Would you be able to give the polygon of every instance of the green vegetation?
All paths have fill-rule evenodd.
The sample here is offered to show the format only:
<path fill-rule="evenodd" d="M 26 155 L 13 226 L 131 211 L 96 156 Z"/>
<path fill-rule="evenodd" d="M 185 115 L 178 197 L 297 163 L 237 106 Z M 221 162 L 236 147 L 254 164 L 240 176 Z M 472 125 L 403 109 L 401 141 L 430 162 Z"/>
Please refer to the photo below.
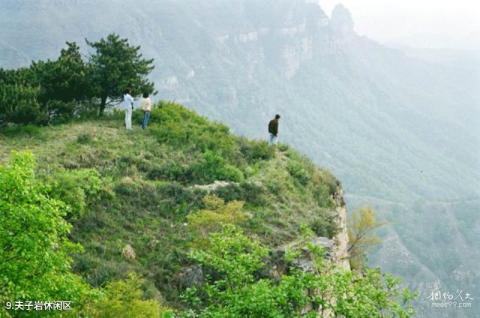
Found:
<path fill-rule="evenodd" d="M 153 69 L 153 59 L 148 60 L 143 58 L 140 52 L 140 46 L 133 47 L 129 44 L 127 39 L 122 39 L 116 34 L 110 34 L 104 39 L 94 42 L 87 41 L 88 45 L 96 51 L 90 58 L 91 75 L 89 78 L 93 96 L 100 98 L 99 113 L 101 116 L 109 99 L 117 99 L 123 95 L 123 90 L 130 87 L 136 95 L 146 92 L 153 93 L 153 84 L 145 78 Z"/>
<path fill-rule="evenodd" d="M 350 257 L 350 264 L 352 268 L 361 270 L 367 266 L 367 255 L 370 250 L 381 243 L 380 238 L 376 235 L 374 231 L 385 225 L 385 222 L 378 221 L 374 211 L 369 207 L 364 207 L 353 212 L 348 220 L 348 230 L 349 246 L 348 250 Z"/>
<path fill-rule="evenodd" d="M 141 45 L 145 58 L 155 58 L 155 67 L 150 76 L 161 99 L 181 101 L 202 114 L 220 120 L 243 136 L 265 136 L 267 123 L 277 111 L 281 113 L 280 138 L 321 166 L 328 167 L 343 184 L 349 209 L 372 204 L 380 217 L 391 223 L 377 231 L 386 241 L 369 255 L 369 263 L 400 276 L 412 287 L 423 288 L 422 293 L 429 294 L 431 284 L 439 281 L 444 289 L 469 291 L 472 295 L 480 295 L 480 250 L 479 246 L 480 176 L 479 154 L 480 142 L 479 51 L 407 50 L 393 50 L 362 36 L 351 35 L 344 37 L 330 29 L 332 14 L 311 1 L 273 0 L 211 1 L 186 0 L 178 1 L 52 1 L 2 0 L 0 7 L 0 66 L 5 67 L 29 66 L 31 59 L 56 58 L 63 42 L 84 31 L 92 42 L 116 29 L 134 45 Z M 23 146 L 43 142 L 52 148 L 52 138 L 70 142 L 81 135 L 89 136 L 92 143 L 99 139 L 94 134 L 110 134 L 107 123 L 100 124 L 102 129 L 92 132 L 99 125 L 86 123 L 70 136 L 53 136 L 54 132 L 30 126 L 10 132 L 5 138 L 23 138 Z M 227 201 L 255 195 L 257 206 L 262 206 L 268 198 L 249 181 L 216 190 Z M 471 318 L 478 318 L 474 310 L 443 309 L 433 312 L 429 300 L 422 296 L 418 317 L 447 318 L 462 314 Z M 188 167 L 173 158 L 152 171 L 152 181 L 156 172 L 169 173 L 183 185 L 182 169 Z M 282 173 L 279 182 L 269 181 L 262 184 L 262 189 L 283 191 L 281 181 L 290 179 Z M 88 150 L 80 162 L 79 153 L 68 163 L 75 169 L 96 152 Z M 277 201 L 276 218 L 287 224 L 296 224 L 295 220 L 285 221 L 283 211 L 297 211 L 282 208 Z M 7 103 L 19 108 L 36 106 L 28 101 L 22 106 L 17 103 Z M 316 221 L 318 232 L 324 231 L 325 225 Z M 102 165 L 116 165 L 111 158 Z M 0 147 L 1 156 L 9 152 Z M 106 140 L 100 140 L 98 147 L 102 147 Z M 91 147 L 83 142 L 83 149 Z"/>
<path fill-rule="evenodd" d="M 75 118 L 92 116 L 97 106 L 100 116 L 109 102 L 118 102 L 126 88 L 131 88 L 134 94 L 153 93 L 153 84 L 146 78 L 153 69 L 153 60 L 144 59 L 140 53 L 140 47 L 131 46 L 126 39 L 121 39 L 117 34 L 110 34 L 104 39 L 94 42 L 86 42 L 95 51 L 86 62 L 82 57 L 79 46 L 74 42 L 66 42 L 67 47 L 62 50 L 57 60 L 39 61 L 33 62 L 29 68 L 23 68 L 8 70 L 0 69 L 0 127 L 10 124 L 48 124 L 66 122 Z"/>
<path fill-rule="evenodd" d="M 39 128 L 6 129 L 0 135 L 2 174 L 2 187 L 19 188 L 20 196 L 11 196 L 12 191 L 2 191 L 2 208 L 6 204 L 8 212 L 2 239 L 4 253 L 0 258 L 0 265 L 14 266 L 10 259 L 22 251 L 11 247 L 24 243 L 19 236 L 8 236 L 12 229 L 19 228 L 22 213 L 31 213 L 29 225 L 37 236 L 27 242 L 32 249 L 41 235 L 46 235 L 46 248 L 39 253 L 51 253 L 49 267 L 40 264 L 46 276 L 55 273 L 59 290 L 65 283 L 65 298 L 74 300 L 75 314 L 91 317 L 281 317 L 297 317 L 305 307 L 311 316 L 320 308 L 355 317 L 372 317 L 371 311 L 394 317 L 409 317 L 408 294 L 403 305 L 397 282 L 375 270 L 356 273 L 338 271 L 323 261 L 323 251 L 308 243 L 304 233 L 332 238 L 336 234 L 335 211 L 338 206 L 339 182 L 328 172 L 317 168 L 307 159 L 286 146 L 271 147 L 262 141 L 254 141 L 232 135 L 226 126 L 211 122 L 177 104 L 161 102 L 154 109 L 149 130 L 124 131 L 120 113 L 97 120 L 77 122 Z M 300 249 L 272 259 L 276 248 L 298 240 L 307 247 L 315 264 L 313 272 L 301 271 L 296 264 L 303 255 Z M 16 286 L 19 291 L 2 290 L 1 299 L 50 296 L 34 292 L 22 295 L 29 286 L 16 272 L 2 271 L 7 286 Z M 34 174 L 31 155 L 15 155 L 9 160 L 7 154 L 14 150 L 28 150 L 34 154 L 37 164 Z M 283 270 L 272 276 L 273 261 L 286 264 Z M 44 232 L 36 226 L 52 221 Z M 48 286 L 37 284 L 43 292 L 49 292 Z M 83 246 L 83 252 L 66 247 Z M 141 114 L 135 114 L 134 118 L 137 122 Z"/>
<path fill-rule="evenodd" d="M 335 271 L 323 262 L 323 249 L 307 244 L 314 261 L 314 270 L 306 272 L 292 266 L 289 271 L 274 279 L 268 276 L 259 277 L 259 272 L 268 265 L 265 262 L 269 250 L 258 241 L 246 236 L 242 231 L 233 226 L 226 226 L 219 232 L 211 233 L 207 246 L 191 252 L 191 258 L 216 275 L 216 277 L 208 277 L 204 285 L 188 289 L 185 295 L 189 310 L 182 317 L 228 317 L 232 318 L 251 317 L 273 318 L 316 317 L 319 313 L 335 317 L 339 316 L 364 318 L 381 317 L 411 317 L 413 312 L 409 303 L 413 296 L 408 291 L 399 289 L 399 281 L 389 275 L 383 275 L 377 270 L 368 270 L 364 273 L 345 271 Z"/>
<path fill-rule="evenodd" d="M 70 299 L 81 300 L 88 289 L 79 276 L 71 272 L 71 261 L 70 253 L 80 250 L 80 245 L 72 243 L 68 238 L 71 229 L 71 225 L 65 221 L 66 206 L 63 202 L 48 197 L 46 187 L 41 183 L 37 182 L 34 172 L 34 161 L 31 155 L 14 153 L 8 166 L 0 167 L 0 300 L 2 304 L 22 299 Z M 4 315 L 4 305 L 0 309 L 0 316 Z"/>
<path fill-rule="evenodd" d="M 134 274 L 130 274 L 126 280 L 109 282 L 101 292 L 99 297 L 88 303 L 82 308 L 76 312 L 82 317 L 103 318 L 128 318 L 132 317 L 139 318 L 167 318 L 174 317 L 173 311 L 161 305 L 156 300 L 144 300 L 141 288 L 144 281 Z"/>

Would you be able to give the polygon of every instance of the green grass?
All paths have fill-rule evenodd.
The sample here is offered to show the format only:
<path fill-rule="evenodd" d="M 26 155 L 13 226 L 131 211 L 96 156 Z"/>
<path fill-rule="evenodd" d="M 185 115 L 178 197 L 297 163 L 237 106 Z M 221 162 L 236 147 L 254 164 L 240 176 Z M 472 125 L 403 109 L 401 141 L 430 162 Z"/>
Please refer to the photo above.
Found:
<path fill-rule="evenodd" d="M 146 278 L 146 290 L 152 295 L 160 294 L 173 305 L 178 304 L 179 288 L 178 273 L 187 263 L 188 241 L 191 236 L 185 225 L 189 214 L 204 208 L 202 199 L 208 191 L 194 186 L 209 184 L 220 179 L 230 183 L 226 186 L 212 191 L 227 202 L 234 200 L 245 201 L 244 209 L 251 217 L 241 226 L 270 247 L 283 244 L 299 236 L 302 227 L 307 226 L 319 235 L 332 237 L 336 230 L 334 225 L 335 205 L 333 198 L 339 184 L 331 174 L 314 166 L 309 160 L 284 145 L 275 148 L 262 141 L 254 141 L 232 135 L 226 126 L 212 122 L 179 105 L 161 102 L 152 114 L 151 124 L 147 130 L 140 129 L 140 113 L 134 114 L 134 129 L 130 133 L 123 128 L 122 114 L 115 114 L 102 119 L 38 128 L 11 129 L 0 133 L 0 162 L 7 162 L 10 151 L 29 150 L 35 154 L 38 164 L 37 173 L 52 185 L 51 194 L 67 201 L 71 206 L 69 220 L 75 225 L 71 237 L 84 246 L 85 252 L 75 256 L 74 270 L 80 273 L 94 286 L 101 286 L 114 279 L 124 278 L 129 271 L 134 271 Z M 127 260 L 122 257 L 122 248 L 129 243 L 136 252 L 136 260 Z"/>

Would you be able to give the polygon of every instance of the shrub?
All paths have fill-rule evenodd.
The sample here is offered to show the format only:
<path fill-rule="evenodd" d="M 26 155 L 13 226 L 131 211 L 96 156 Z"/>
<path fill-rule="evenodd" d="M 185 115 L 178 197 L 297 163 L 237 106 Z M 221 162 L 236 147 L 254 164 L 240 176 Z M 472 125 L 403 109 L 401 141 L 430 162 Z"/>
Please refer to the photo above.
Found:
<path fill-rule="evenodd" d="M 315 217 L 311 222 L 310 224 L 311 230 L 316 234 L 314 235 L 319 236 L 331 238 L 335 236 L 335 235 L 338 231 L 336 224 L 333 220 L 335 216 L 326 214 L 318 217 Z"/>
<path fill-rule="evenodd" d="M 174 312 L 157 301 L 152 299 L 144 299 L 141 287 L 144 281 L 134 274 L 129 274 L 128 278 L 123 281 L 116 281 L 108 283 L 103 290 L 100 291 L 100 297 L 89 302 L 81 312 L 82 315 L 94 318 L 151 318 L 149 317 L 167 318 L 174 317 Z"/>
<path fill-rule="evenodd" d="M 281 274 L 274 280 L 270 278 L 258 278 L 257 274 L 263 267 L 268 266 L 266 262 L 268 250 L 256 240 L 247 236 L 239 229 L 230 225 L 215 233 L 210 234 L 207 243 L 191 253 L 192 260 L 216 273 L 215 277 L 209 276 L 203 285 L 187 289 L 184 298 L 190 310 L 180 317 L 198 317 L 202 318 L 213 317 L 264 317 L 268 318 L 285 317 L 299 318 L 323 316 L 327 311 L 333 316 L 339 316 L 365 318 L 396 317 L 408 318 L 413 316 L 414 312 L 410 303 L 414 296 L 406 289 L 402 290 L 397 279 L 389 275 L 384 275 L 378 270 L 368 270 L 363 274 L 327 268 L 323 261 L 323 249 L 308 243 L 306 248 L 312 260 L 313 270 L 308 272 L 291 267 L 285 272 L 289 274 Z M 284 263 L 290 264 L 303 253 L 288 253 Z"/>
<path fill-rule="evenodd" d="M 114 189 L 116 193 L 126 196 L 135 196 L 142 191 L 142 184 L 139 183 L 135 180 L 129 177 L 124 177 L 120 182 L 116 184 Z"/>
<path fill-rule="evenodd" d="M 265 193 L 265 189 L 261 186 L 257 184 L 249 182 L 242 182 L 239 184 L 230 184 L 224 187 L 221 187 L 214 191 L 214 194 L 228 202 L 236 200 L 239 201 L 244 201 L 249 204 L 257 206 L 261 206 L 266 204 Z"/>
<path fill-rule="evenodd" d="M 0 133 L 6 136 L 13 137 L 17 137 L 24 136 L 33 137 L 37 138 L 41 140 L 45 139 L 44 132 L 40 127 L 35 125 L 29 124 L 25 125 L 21 126 L 17 125 L 13 125 L 5 127 L 6 128 L 1 129 Z"/>
<path fill-rule="evenodd" d="M 290 160 L 287 165 L 287 169 L 291 176 L 295 178 L 300 184 L 305 185 L 310 181 L 310 177 L 308 172 L 306 170 L 302 164 L 296 161 Z"/>
<path fill-rule="evenodd" d="M 210 151 L 206 151 L 203 155 L 202 160 L 192 166 L 192 173 L 195 180 L 205 183 L 209 183 L 218 180 L 238 182 L 242 181 L 244 178 L 243 173 L 236 167 L 226 163 L 223 157 L 217 153 Z"/>
<path fill-rule="evenodd" d="M 275 154 L 275 147 L 270 147 L 268 143 L 264 141 L 252 141 L 245 138 L 239 138 L 240 151 L 249 163 L 254 163 L 260 160 L 269 160 L 273 158 Z"/>
<path fill-rule="evenodd" d="M 189 227 L 197 236 L 196 240 L 205 239 L 209 233 L 220 230 L 224 226 L 230 224 L 239 224 L 247 219 L 247 215 L 242 210 L 244 202 L 238 201 L 233 201 L 226 204 L 224 201 L 216 196 L 208 195 L 202 200 L 206 208 L 189 215 L 187 217 Z"/>
<path fill-rule="evenodd" d="M 234 137 L 230 135 L 228 127 L 221 124 L 211 122 L 182 106 L 172 103 L 167 103 L 163 102 L 158 104 L 153 111 L 152 116 L 152 123 L 161 123 L 158 125 L 153 125 L 150 130 L 160 142 L 168 144 L 177 147 L 191 148 L 203 153 L 211 151 L 219 154 L 227 160 L 232 160 L 237 159 L 241 155 L 238 150 L 238 146 Z"/>
<path fill-rule="evenodd" d="M 81 112 L 79 108 L 81 104 L 80 104 L 75 101 L 69 101 L 69 102 L 57 100 L 47 100 L 44 105 L 47 112 L 48 118 L 48 124 L 58 124 L 65 123 L 73 119 L 75 115 Z"/>
<path fill-rule="evenodd" d="M 42 109 L 38 101 L 39 88 L 32 86 L 14 83 L 15 84 L 3 84 L 0 78 L 0 127 L 4 126 L 8 123 L 23 124 L 39 123 L 48 121 L 47 113 Z"/>
<path fill-rule="evenodd" d="M 50 195 L 55 198 L 60 199 L 68 205 L 69 209 L 67 216 L 70 219 L 77 219 L 83 216 L 88 204 L 100 198 L 100 195 L 103 190 L 104 185 L 98 171 L 94 169 L 78 169 L 80 170 L 63 171 L 56 174 L 50 179 L 51 187 Z"/>

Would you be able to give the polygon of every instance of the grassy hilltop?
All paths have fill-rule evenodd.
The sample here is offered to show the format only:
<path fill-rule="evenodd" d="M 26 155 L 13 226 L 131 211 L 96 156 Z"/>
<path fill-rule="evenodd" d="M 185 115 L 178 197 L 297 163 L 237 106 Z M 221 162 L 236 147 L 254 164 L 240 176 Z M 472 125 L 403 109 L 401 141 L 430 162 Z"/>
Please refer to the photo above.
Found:
<path fill-rule="evenodd" d="M 337 229 L 339 208 L 344 209 L 340 183 L 328 172 L 314 166 L 311 161 L 285 145 L 273 147 L 262 141 L 255 141 L 232 135 L 226 126 L 211 122 L 178 104 L 161 102 L 152 113 L 152 122 L 146 131 L 139 127 L 141 112 L 134 113 L 135 130 L 125 131 L 122 112 L 92 120 L 82 120 L 54 126 L 9 126 L 0 131 L 0 283 L 0 303 L 20 299 L 64 299 L 72 301 L 74 310 L 65 313 L 51 312 L 46 316 L 99 318 L 120 317 L 190 318 L 195 317 L 259 317 L 284 318 L 338 315 L 361 318 L 384 317 L 410 317 L 413 313 L 410 305 L 411 295 L 408 290 L 402 290 L 398 279 L 377 269 L 348 270 L 335 262 L 325 262 L 324 258 L 336 253 L 332 246 L 338 231 L 345 235 L 343 225 Z M 0 317 L 29 317 L 30 313 L 0 308 Z"/>
<path fill-rule="evenodd" d="M 19 130 L 7 130 L 0 135 L 1 161 L 5 162 L 12 150 L 30 150 L 36 156 L 38 175 L 52 184 L 52 195 L 60 198 L 71 206 L 68 217 L 74 226 L 72 233 L 73 240 L 82 244 L 85 252 L 75 256 L 74 270 L 82 274 L 91 285 L 100 287 L 110 280 L 123 278 L 130 270 L 147 278 L 147 291 L 152 295 L 160 293 L 165 299 L 176 301 L 178 294 L 176 276 L 182 267 L 189 264 L 186 255 L 189 240 L 192 236 L 191 229 L 186 226 L 188 215 L 208 207 L 204 197 L 213 195 L 225 201 L 225 209 L 236 209 L 236 201 L 244 202 L 243 210 L 248 214 L 240 223 L 243 229 L 269 246 L 276 246 L 295 240 L 307 227 L 320 236 L 332 237 L 336 231 L 334 221 L 336 204 L 333 197 L 340 184 L 331 174 L 314 166 L 310 161 L 285 145 L 274 148 L 261 141 L 253 141 L 232 135 L 227 127 L 210 121 L 179 105 L 161 102 L 152 115 L 152 122 L 147 130 L 140 129 L 139 125 L 130 133 L 123 128 L 122 114 L 107 117 L 103 120 L 85 121 L 44 128 L 29 126 Z M 121 254 L 127 245 L 131 246 L 135 254 L 134 259 Z M 133 122 L 140 121 L 138 113 Z"/>

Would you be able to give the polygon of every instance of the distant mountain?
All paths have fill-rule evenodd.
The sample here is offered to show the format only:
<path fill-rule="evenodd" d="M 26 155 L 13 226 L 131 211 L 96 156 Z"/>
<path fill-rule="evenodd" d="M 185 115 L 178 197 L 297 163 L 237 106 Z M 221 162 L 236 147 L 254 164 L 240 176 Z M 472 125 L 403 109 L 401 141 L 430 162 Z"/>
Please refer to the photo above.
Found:
<path fill-rule="evenodd" d="M 377 208 L 391 224 L 383 232 L 384 244 L 372 257 L 372 262 L 404 277 L 410 285 L 421 288 L 419 309 L 422 317 L 475 317 L 475 308 L 451 311 L 443 309 L 433 310 L 427 297 L 437 282 L 445 289 L 454 292 L 459 289 L 480 297 L 480 274 L 476 269 L 480 259 L 479 244 L 480 222 L 477 215 L 480 210 L 480 126 L 479 64 L 477 59 L 462 59 L 460 64 L 445 63 L 441 60 L 427 60 L 398 49 L 390 49 L 353 32 L 353 18 L 345 7 L 338 6 L 329 18 L 317 4 L 299 0 L 223 0 L 205 1 L 89 0 L 63 1 L 3 0 L 0 4 L 0 29 L 9 31 L 0 33 L 0 66 L 27 65 L 30 60 L 56 56 L 66 40 L 82 42 L 87 38 L 94 40 L 114 31 L 142 46 L 145 56 L 155 58 L 157 68 L 152 75 L 159 93 L 158 98 L 181 102 L 202 113 L 232 126 L 236 132 L 256 138 L 265 138 L 266 123 L 276 113 L 282 114 L 280 137 L 334 172 L 343 181 L 350 207 L 369 204 Z"/>

